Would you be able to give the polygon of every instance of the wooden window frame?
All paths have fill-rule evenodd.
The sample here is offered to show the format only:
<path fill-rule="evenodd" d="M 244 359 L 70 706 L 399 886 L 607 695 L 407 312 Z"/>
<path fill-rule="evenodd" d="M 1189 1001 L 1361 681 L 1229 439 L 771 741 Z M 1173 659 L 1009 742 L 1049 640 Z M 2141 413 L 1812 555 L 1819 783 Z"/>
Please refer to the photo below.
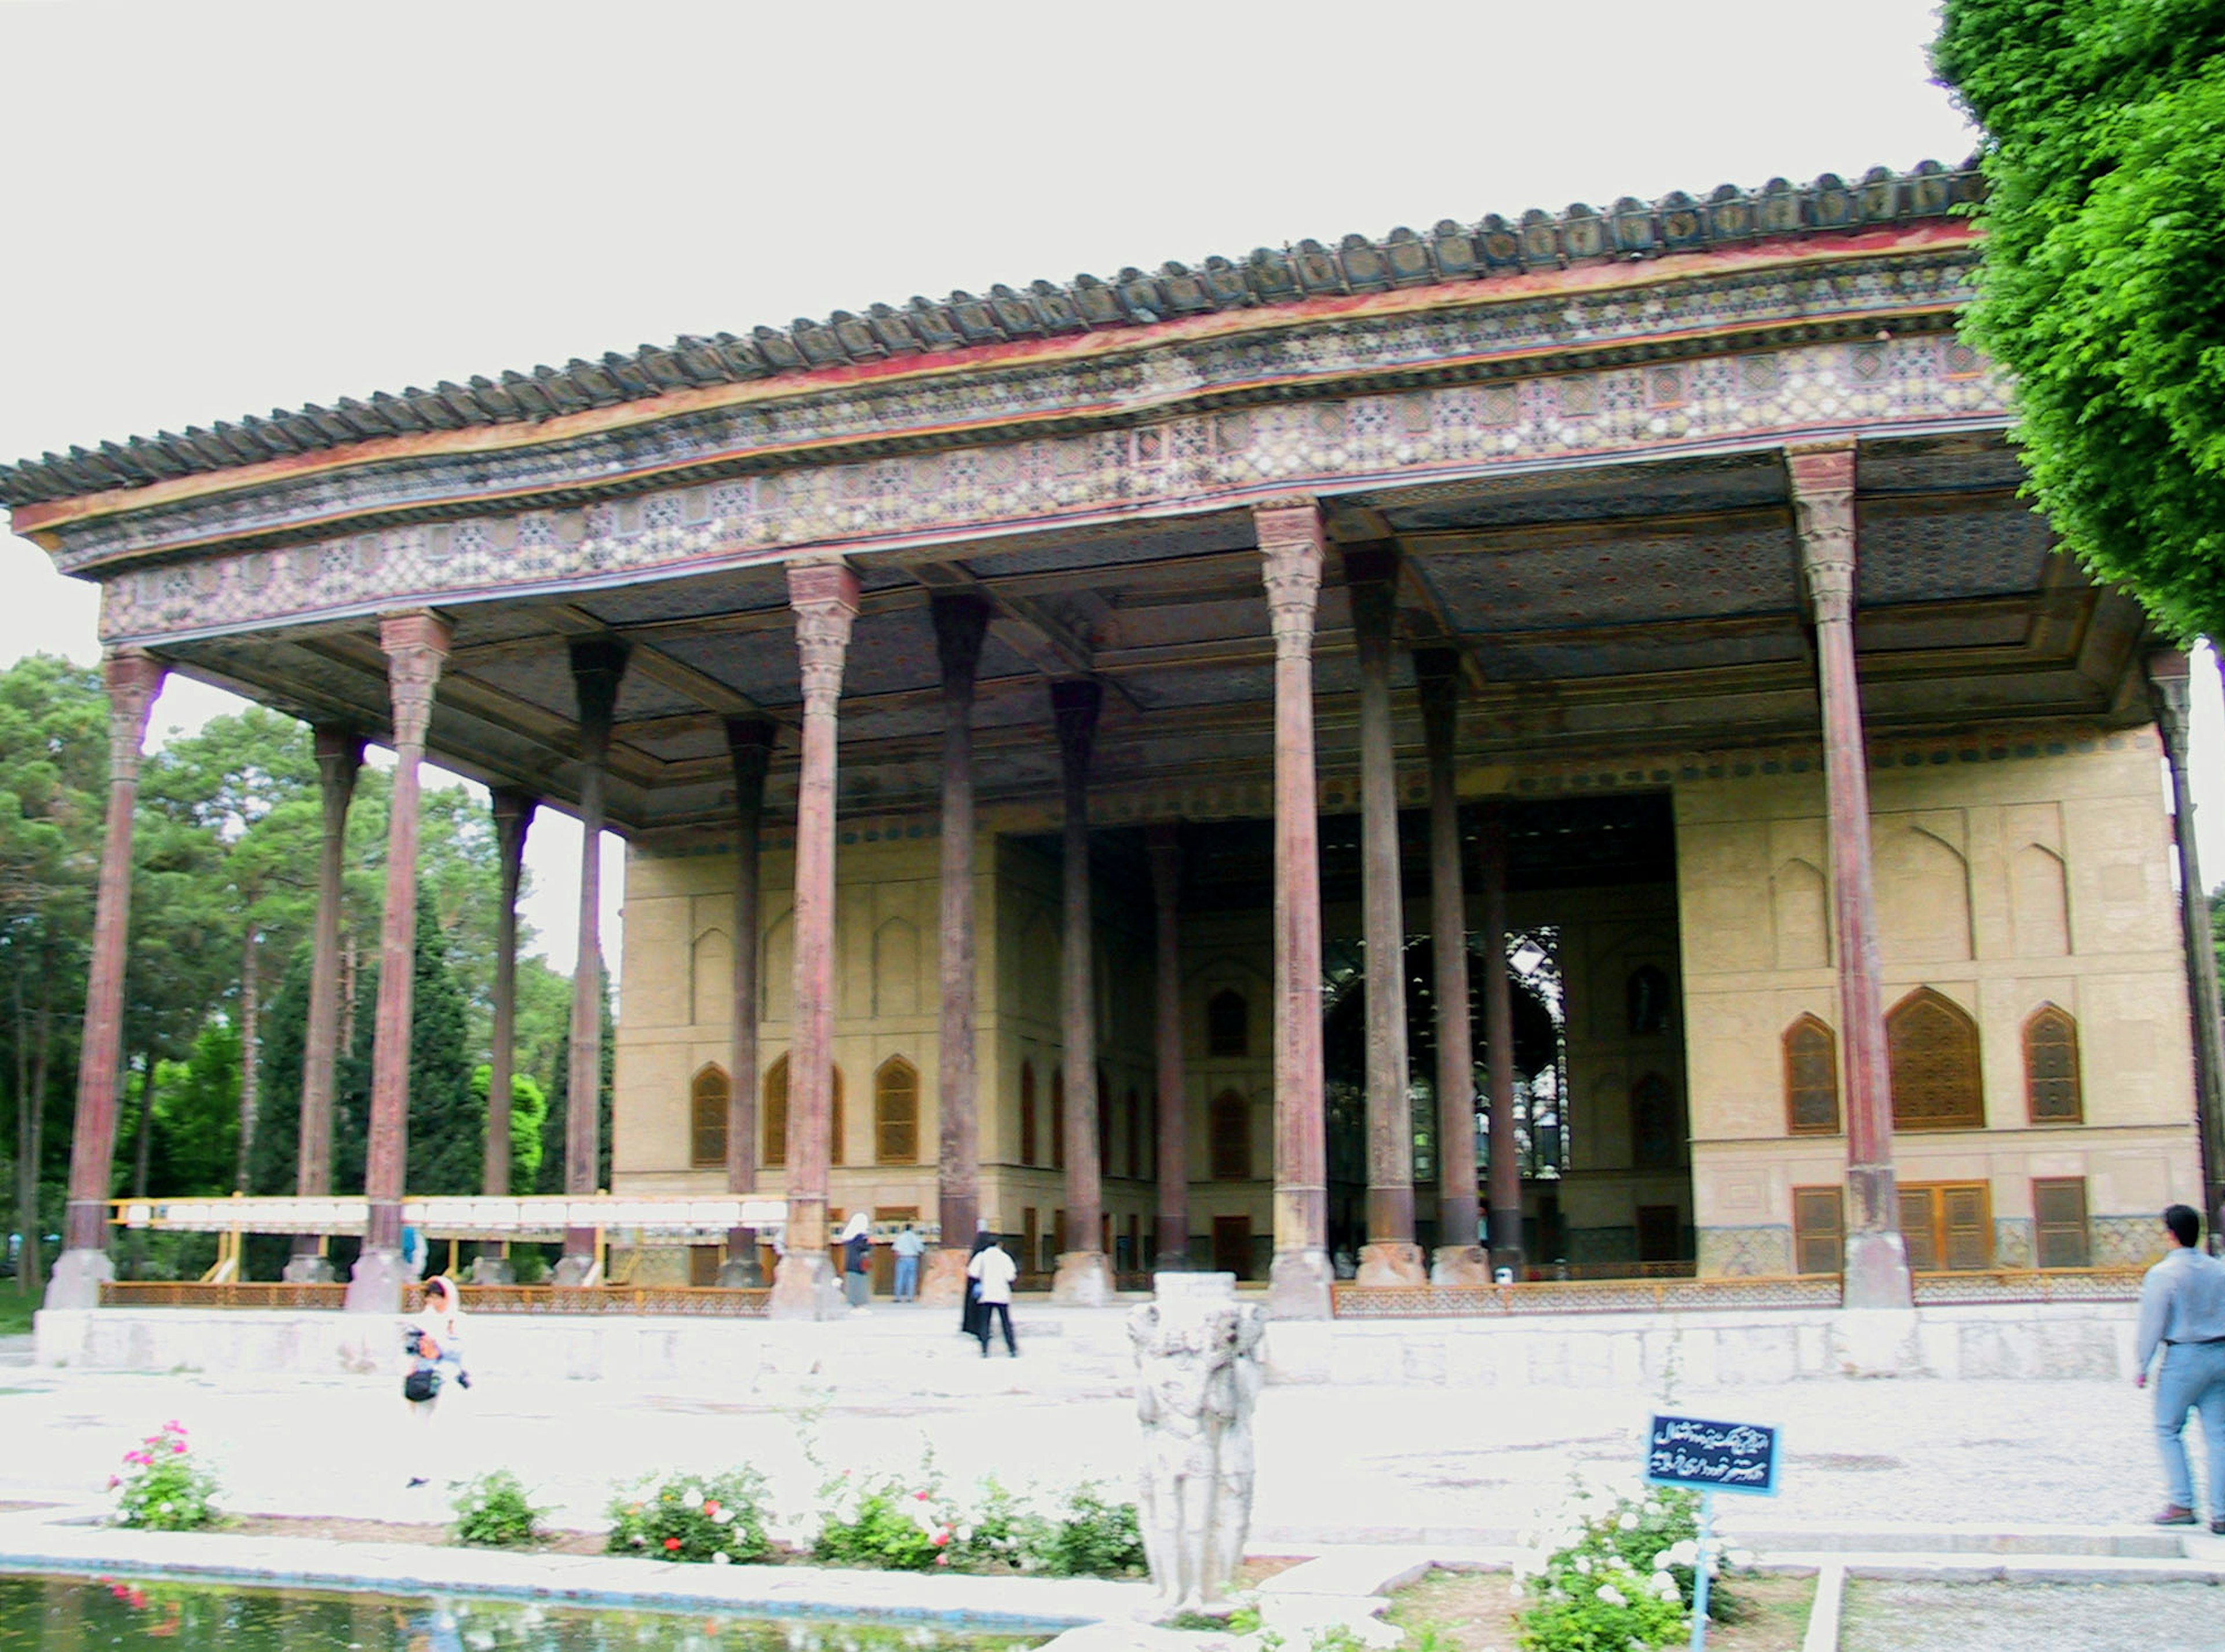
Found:
<path fill-rule="evenodd" d="M 790 1089 L 790 1057 L 785 1052 L 767 1070 L 762 1082 L 761 1124 L 763 1154 L 759 1162 L 764 1168 L 785 1168 L 786 1134 Z M 840 1064 L 831 1064 L 829 1161 L 830 1166 L 844 1166 L 843 1134 L 845 1120 L 843 1078 Z"/>
<path fill-rule="evenodd" d="M 2091 1266 L 2091 1241 L 2086 1177 L 2034 1178 L 2032 1184 L 2034 1219 L 2034 1263 L 2039 1269 L 2084 1269 Z M 2075 1193 L 2076 1209 L 2075 1219 L 2050 1218 L 2045 1208 L 2050 1193 Z"/>
<path fill-rule="evenodd" d="M 732 1101 L 732 1085 L 723 1067 L 713 1061 L 699 1068 L 690 1081 L 690 1168 L 724 1168 L 726 1160 L 727 1127 Z M 707 1117 L 707 1103 L 712 1103 L 715 1091 L 714 1116 Z"/>
<path fill-rule="evenodd" d="M 1979 1030 L 1974 1017 L 1949 997 L 1926 985 L 1908 992 L 1885 1016 L 1894 1130 L 1898 1131 L 1937 1131 L 1985 1129 L 1986 1122 Z M 1938 1098 L 1960 1104 L 1950 1112 L 1938 1104 Z M 1920 1099 L 1927 1110 L 1913 1111 Z"/>
<path fill-rule="evenodd" d="M 1912 1273 L 1981 1272 L 1990 1270 L 1994 1264 L 1990 1184 L 1981 1181 L 1901 1183 L 1897 1190 L 1902 1205 L 1897 1213 Z M 1908 1218 L 1908 1202 L 1920 1198 L 1927 1201 L 1929 1212 L 1919 1250 L 1917 1236 Z M 1975 1233 L 1978 1250 L 1971 1259 L 1957 1263 L 1954 1253 L 1954 1239 L 1958 1230 Z M 1953 1219 L 1949 1206 L 1958 1201 L 1975 1208 L 1975 1218 L 1958 1225 Z M 1931 1266 L 1918 1266 L 1927 1250 Z"/>
<path fill-rule="evenodd" d="M 1250 1102 L 1240 1091 L 1231 1086 L 1215 1095 L 1208 1104 L 1208 1137 L 1211 1179 L 1219 1181 L 1244 1181 L 1252 1180 Z"/>
<path fill-rule="evenodd" d="M 916 1067 L 900 1054 L 887 1058 L 876 1071 L 874 1079 L 874 1161 L 877 1166 L 916 1165 L 919 1161 L 920 1117 L 920 1078 Z M 896 1116 L 895 1107 L 901 1101 L 907 1110 L 905 1116 Z"/>
<path fill-rule="evenodd" d="M 1830 1026 L 1812 1014 L 1803 1014 L 1787 1027 L 1781 1038 L 1787 1130 L 1792 1136 L 1835 1136 L 1842 1133 L 1838 1059 L 1835 1035 Z M 1812 1085 L 1803 1084 L 1801 1070 L 1803 1056 L 1796 1048 L 1796 1041 L 1820 1038 L 1822 1071 L 1829 1086 L 1829 1119 L 1818 1123 L 1801 1122 L 1801 1099 L 1804 1090 L 1813 1094 Z"/>
<path fill-rule="evenodd" d="M 2050 1001 L 2038 1006 L 2022 1025 L 2020 1041 L 2023 1057 L 2028 1123 L 2036 1126 L 2076 1125 L 2083 1124 L 2082 1057 L 2076 1017 Z M 2043 1086 L 2057 1086 L 2067 1096 L 2068 1108 L 2044 1112 L 2042 1105 Z M 2043 1078 L 2038 1071 L 2043 1060 L 2061 1060 L 2065 1070 Z M 2040 1038 L 2052 1031 L 2061 1035 L 2044 1047 Z"/>
<path fill-rule="evenodd" d="M 1842 1185 L 1832 1185 L 1794 1187 L 1791 1190 L 1793 1220 L 1793 1269 L 1796 1275 L 1809 1275 L 1844 1273 L 1845 1192 Z M 1827 1210 L 1830 1219 L 1827 1223 L 1816 1218 Z M 1827 1246 L 1829 1266 L 1810 1265 L 1825 1261 Z"/>

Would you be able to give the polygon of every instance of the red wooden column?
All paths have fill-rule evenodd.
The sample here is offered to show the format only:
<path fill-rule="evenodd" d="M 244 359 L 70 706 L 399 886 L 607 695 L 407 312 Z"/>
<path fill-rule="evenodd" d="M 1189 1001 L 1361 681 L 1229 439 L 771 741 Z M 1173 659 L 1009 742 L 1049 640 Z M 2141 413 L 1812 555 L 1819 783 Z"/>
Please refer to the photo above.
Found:
<path fill-rule="evenodd" d="M 837 711 L 846 655 L 858 609 L 859 581 L 846 564 L 835 562 L 789 566 L 787 576 L 796 628 L 803 699 L 795 859 L 793 1010 L 786 1171 L 788 1205 L 785 1250 L 777 1269 L 768 1312 L 777 1318 L 822 1319 L 840 1315 L 843 1300 L 827 1250 L 834 984 Z"/>
<path fill-rule="evenodd" d="M 578 801 L 582 838 L 577 937 L 567 1068 L 565 1190 L 575 1198 L 598 1192 L 600 1136 L 602 959 L 599 942 L 601 839 L 605 819 L 605 782 L 616 705 L 627 660 L 626 645 L 614 638 L 592 638 L 571 644 L 570 661 L 579 712 L 581 758 Z M 593 1226 L 567 1227 L 563 1256 L 551 1279 L 556 1286 L 591 1283 L 598 1261 Z"/>
<path fill-rule="evenodd" d="M 1815 622 L 1827 785 L 1829 848 L 1837 931 L 1849 1193 L 1842 1297 L 1848 1308 L 1909 1308 L 1912 1304 L 1911 1281 L 1898 1219 L 1896 1180 L 1892 1155 L 1892 1107 L 1873 886 L 1867 767 L 1854 638 L 1856 556 L 1854 448 L 1847 446 L 1787 451 L 1803 568 Z"/>
<path fill-rule="evenodd" d="M 1087 775 L 1102 697 L 1101 684 L 1085 679 L 1053 682 L 1051 697 L 1062 758 L 1063 805 L 1062 1010 L 1065 1108 L 1067 1249 L 1059 1255 L 1053 1282 L 1053 1301 L 1062 1305 L 1098 1306 L 1111 1301 L 1114 1284 L 1103 1243 L 1092 910 L 1087 813 Z"/>
<path fill-rule="evenodd" d="M 1435 993 L 1436 1134 L 1440 1175 L 1437 1204 L 1438 1243 L 1431 1260 L 1430 1278 L 1440 1284 L 1488 1283 L 1489 1259 L 1478 1244 L 1479 1204 L 1474 1136 L 1474 1096 L 1466 901 L 1455 776 L 1459 655 L 1455 649 L 1417 650 L 1415 663 L 1429 771 L 1431 918 Z"/>
<path fill-rule="evenodd" d="M 726 1155 L 727 1191 L 745 1195 L 756 1192 L 758 1116 L 759 940 L 761 930 L 761 852 L 764 797 L 776 731 L 770 720 L 732 718 L 724 725 L 734 782 L 736 884 L 734 896 L 731 994 L 732 1022 Z M 764 1283 L 755 1229 L 740 1225 L 730 1230 L 719 1278 L 722 1286 L 755 1288 Z"/>
<path fill-rule="evenodd" d="M 1269 1295 L 1269 1311 L 1277 1318 L 1321 1319 L 1329 1314 L 1332 1272 L 1326 1248 L 1326 1187 L 1322 1017 L 1322 934 L 1313 696 L 1312 649 L 1325 541 L 1318 509 L 1311 498 L 1255 506 L 1254 518 L 1276 649 L 1273 1016 L 1275 1109 L 1275 1232 Z"/>
<path fill-rule="evenodd" d="M 400 1246 L 406 1160 L 420 820 L 420 774 L 438 678 L 450 645 L 449 626 L 428 611 L 388 615 L 381 620 L 381 642 L 388 660 L 395 768 L 391 789 L 365 1176 L 368 1226 L 345 1298 L 349 1311 L 392 1314 L 399 1310 L 403 1278 Z"/>
<path fill-rule="evenodd" d="M 2165 747 L 2173 786 L 2174 836 L 2179 857 L 2182 933 L 2193 1035 L 2197 1132 L 2204 1188 L 2204 1206 L 2215 1250 L 2215 1225 L 2225 1209 L 2225 1050 L 2222 1045 L 2216 959 L 2208 907 L 2208 889 L 2199 866 L 2189 764 L 2190 697 L 2188 660 L 2183 652 L 2165 649 L 2148 655 L 2146 664 L 2152 706 Z"/>
<path fill-rule="evenodd" d="M 105 654 L 103 668 L 109 703 L 110 787 L 103 851 L 99 868 L 61 1254 L 56 1259 L 43 1301 L 49 1309 L 97 1307 L 100 1284 L 115 1276 L 106 1248 L 113 1152 L 117 1126 L 124 984 L 127 960 L 133 831 L 139 770 L 149 712 L 165 677 L 165 667 L 138 649 L 117 649 Z"/>
<path fill-rule="evenodd" d="M 974 889 L 975 826 L 972 718 L 977 672 L 991 612 L 987 600 L 973 592 L 948 592 L 930 598 L 941 673 L 943 731 L 941 858 L 940 1012 L 937 1103 L 940 1247 L 929 1258 L 920 1297 L 927 1303 L 955 1304 L 963 1297 L 968 1256 L 979 1217 L 979 1086 L 977 1042 L 977 952 Z"/>
<path fill-rule="evenodd" d="M 332 1192 L 333 1114 L 339 1026 L 339 949 L 347 816 L 363 757 L 364 742 L 347 730 L 320 726 L 313 731 L 322 813 L 317 906 L 313 926 L 310 988 L 301 1098 L 296 1194 L 303 1198 L 324 1197 Z M 320 1235 L 297 1235 L 283 1276 L 291 1282 L 329 1282 L 334 1276 Z"/>
<path fill-rule="evenodd" d="M 1493 1269 L 1512 1269 L 1518 1281 L 1525 1260 L 1520 1151 L 1514 1113 L 1511 984 L 1507 958 L 1506 873 L 1506 832 L 1503 806 L 1493 802 L 1484 810 L 1480 860 L 1482 875 L 1486 1036 L 1486 1073 L 1489 1123 L 1488 1249 Z"/>
<path fill-rule="evenodd" d="M 1367 1242 L 1360 1249 L 1356 1283 L 1373 1286 L 1420 1286 L 1428 1281 L 1420 1250 L 1415 1242 L 1411 1118 L 1404 967 L 1404 921 L 1391 687 L 1398 559 L 1391 546 L 1351 546 L 1342 551 L 1359 668 L 1359 726 L 1361 771 L 1363 935 L 1365 939 L 1367 1187 Z"/>
<path fill-rule="evenodd" d="M 1145 829 L 1154 898 L 1156 947 L 1155 1028 L 1157 1117 L 1155 1270 L 1178 1271 L 1189 1269 L 1188 1104 L 1182 1043 L 1179 924 L 1180 831 L 1175 823 L 1161 823 Z"/>

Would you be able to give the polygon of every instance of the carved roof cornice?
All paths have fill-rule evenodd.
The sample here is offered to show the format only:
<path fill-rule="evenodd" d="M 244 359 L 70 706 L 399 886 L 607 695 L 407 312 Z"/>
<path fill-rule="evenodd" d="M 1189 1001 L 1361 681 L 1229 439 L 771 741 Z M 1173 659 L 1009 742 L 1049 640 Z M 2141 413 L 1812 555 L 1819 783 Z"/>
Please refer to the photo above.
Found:
<path fill-rule="evenodd" d="M 1702 200 L 1678 192 L 1648 205 L 1626 197 L 1603 212 L 1584 206 L 1464 225 L 1445 219 L 1425 237 L 1401 228 L 1379 241 L 1352 234 L 1333 249 L 1309 240 L 1292 248 L 1097 278 L 908 303 L 736 335 L 694 338 L 568 365 L 285 412 L 0 466 L 0 501 L 14 508 L 17 529 L 51 545 L 66 524 L 346 467 L 406 465 L 417 459 L 475 455 L 479 471 L 548 447 L 567 449 L 558 465 L 573 488 L 627 478 L 598 465 L 594 438 L 708 411 L 846 396 L 879 385 L 953 376 L 998 377 L 1048 362 L 1148 357 L 1153 346 L 1246 339 L 1330 320 L 1346 323 L 1487 300 L 1629 286 L 1766 263 L 1842 256 L 1891 231 L 1929 228 L 1966 243 L 1971 232 L 1949 215 L 1980 190 L 1975 171 L 1924 162 L 1904 175 L 1877 168 L 1852 185 L 1830 174 L 1803 187 L 1775 180 L 1753 193 L 1723 186 Z M 514 496 L 536 491 L 532 476 L 499 477 L 491 488 Z M 1144 374 L 1131 394 L 1147 402 L 1153 389 Z"/>

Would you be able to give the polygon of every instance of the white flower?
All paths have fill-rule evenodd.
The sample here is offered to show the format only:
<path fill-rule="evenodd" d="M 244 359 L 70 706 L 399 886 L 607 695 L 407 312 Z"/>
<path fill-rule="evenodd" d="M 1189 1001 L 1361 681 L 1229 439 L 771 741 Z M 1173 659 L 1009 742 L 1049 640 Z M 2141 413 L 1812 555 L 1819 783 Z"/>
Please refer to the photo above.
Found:
<path fill-rule="evenodd" d="M 1639 1522 L 1638 1515 L 1634 1511 L 1626 1510 L 1620 1516 L 1617 1524 L 1620 1529 L 1628 1531 L 1636 1529 Z"/>
<path fill-rule="evenodd" d="M 734 1518 L 733 1510 L 722 1507 L 711 1517 L 713 1523 L 723 1526 L 731 1522 Z"/>
<path fill-rule="evenodd" d="M 1629 1604 L 1627 1598 L 1610 1583 L 1601 1586 L 1595 1592 L 1596 1598 L 1607 1605 L 1616 1607 L 1626 1607 Z"/>
<path fill-rule="evenodd" d="M 1695 1563 L 1697 1545 L 1693 1540 L 1686 1539 L 1673 1544 L 1666 1552 L 1668 1563 L 1676 1566 L 1689 1566 Z"/>
<path fill-rule="evenodd" d="M 1592 1561 L 1588 1556 L 1579 1554 L 1575 1557 L 1573 1564 L 1575 1571 L 1583 1575 L 1589 1575 L 1593 1568 Z"/>
<path fill-rule="evenodd" d="M 702 1494 L 700 1491 L 691 1490 L 688 1495 L 682 1499 L 683 1506 L 692 1510 L 700 1509 L 704 1500 Z"/>
<path fill-rule="evenodd" d="M 1510 1597 L 1518 1599 L 1523 1597 L 1525 1591 L 1523 1584 L 1518 1580 L 1510 1584 L 1508 1591 Z"/>
<path fill-rule="evenodd" d="M 158 1505 L 158 1512 L 167 1514 L 174 1512 L 174 1504 L 168 1501 L 165 1501 Z"/>
<path fill-rule="evenodd" d="M 711 1557 L 712 1563 L 715 1565 L 725 1565 L 731 1564 L 731 1557 L 725 1551 L 714 1551 Z"/>

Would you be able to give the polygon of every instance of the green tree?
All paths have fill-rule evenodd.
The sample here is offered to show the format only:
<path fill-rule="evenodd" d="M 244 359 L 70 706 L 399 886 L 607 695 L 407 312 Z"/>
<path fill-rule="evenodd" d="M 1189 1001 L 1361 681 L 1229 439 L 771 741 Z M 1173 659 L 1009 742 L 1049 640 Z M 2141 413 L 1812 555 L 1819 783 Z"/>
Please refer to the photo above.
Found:
<path fill-rule="evenodd" d="M 555 976 L 563 984 L 561 1018 L 553 1031 L 553 1078 L 548 1087 L 547 1113 L 543 1124 L 542 1157 L 536 1193 L 565 1193 L 565 1144 L 570 1092 L 568 1053 L 572 1011 L 569 982 Z M 599 1155 L 594 1187 L 599 1190 L 610 1186 L 612 1101 L 615 1047 L 615 1031 L 609 988 L 609 977 L 606 970 L 601 972 L 600 1016 L 601 1019 Z"/>
<path fill-rule="evenodd" d="M 548 1104 L 542 1086 L 525 1073 L 514 1071 L 511 1080 L 511 1109 L 510 1116 L 510 1185 L 514 1190 L 531 1190 L 536 1187 L 542 1151 L 542 1134 Z M 472 1092 L 484 1122 L 491 1080 L 491 1064 L 483 1063 L 475 1068 L 472 1079 Z"/>
<path fill-rule="evenodd" d="M 449 967 L 447 938 L 438 923 L 432 890 L 421 888 L 415 955 L 409 1110 L 409 1144 L 404 1186 L 411 1192 L 427 1194 L 460 1194 L 479 1191 L 484 1166 L 485 1090 L 472 1084 L 473 1060 L 466 1042 L 466 995 Z"/>
<path fill-rule="evenodd" d="M 2164 628 L 2183 639 L 2225 634 L 2225 6 L 2218 0 L 1946 0 L 1934 66 L 1983 130 L 1987 198 L 1978 212 L 1987 231 L 1978 300 L 1963 320 L 1968 336 L 2014 376 L 2019 443 L 2039 502 L 2067 545 L 2093 573 L 2131 588 Z"/>

